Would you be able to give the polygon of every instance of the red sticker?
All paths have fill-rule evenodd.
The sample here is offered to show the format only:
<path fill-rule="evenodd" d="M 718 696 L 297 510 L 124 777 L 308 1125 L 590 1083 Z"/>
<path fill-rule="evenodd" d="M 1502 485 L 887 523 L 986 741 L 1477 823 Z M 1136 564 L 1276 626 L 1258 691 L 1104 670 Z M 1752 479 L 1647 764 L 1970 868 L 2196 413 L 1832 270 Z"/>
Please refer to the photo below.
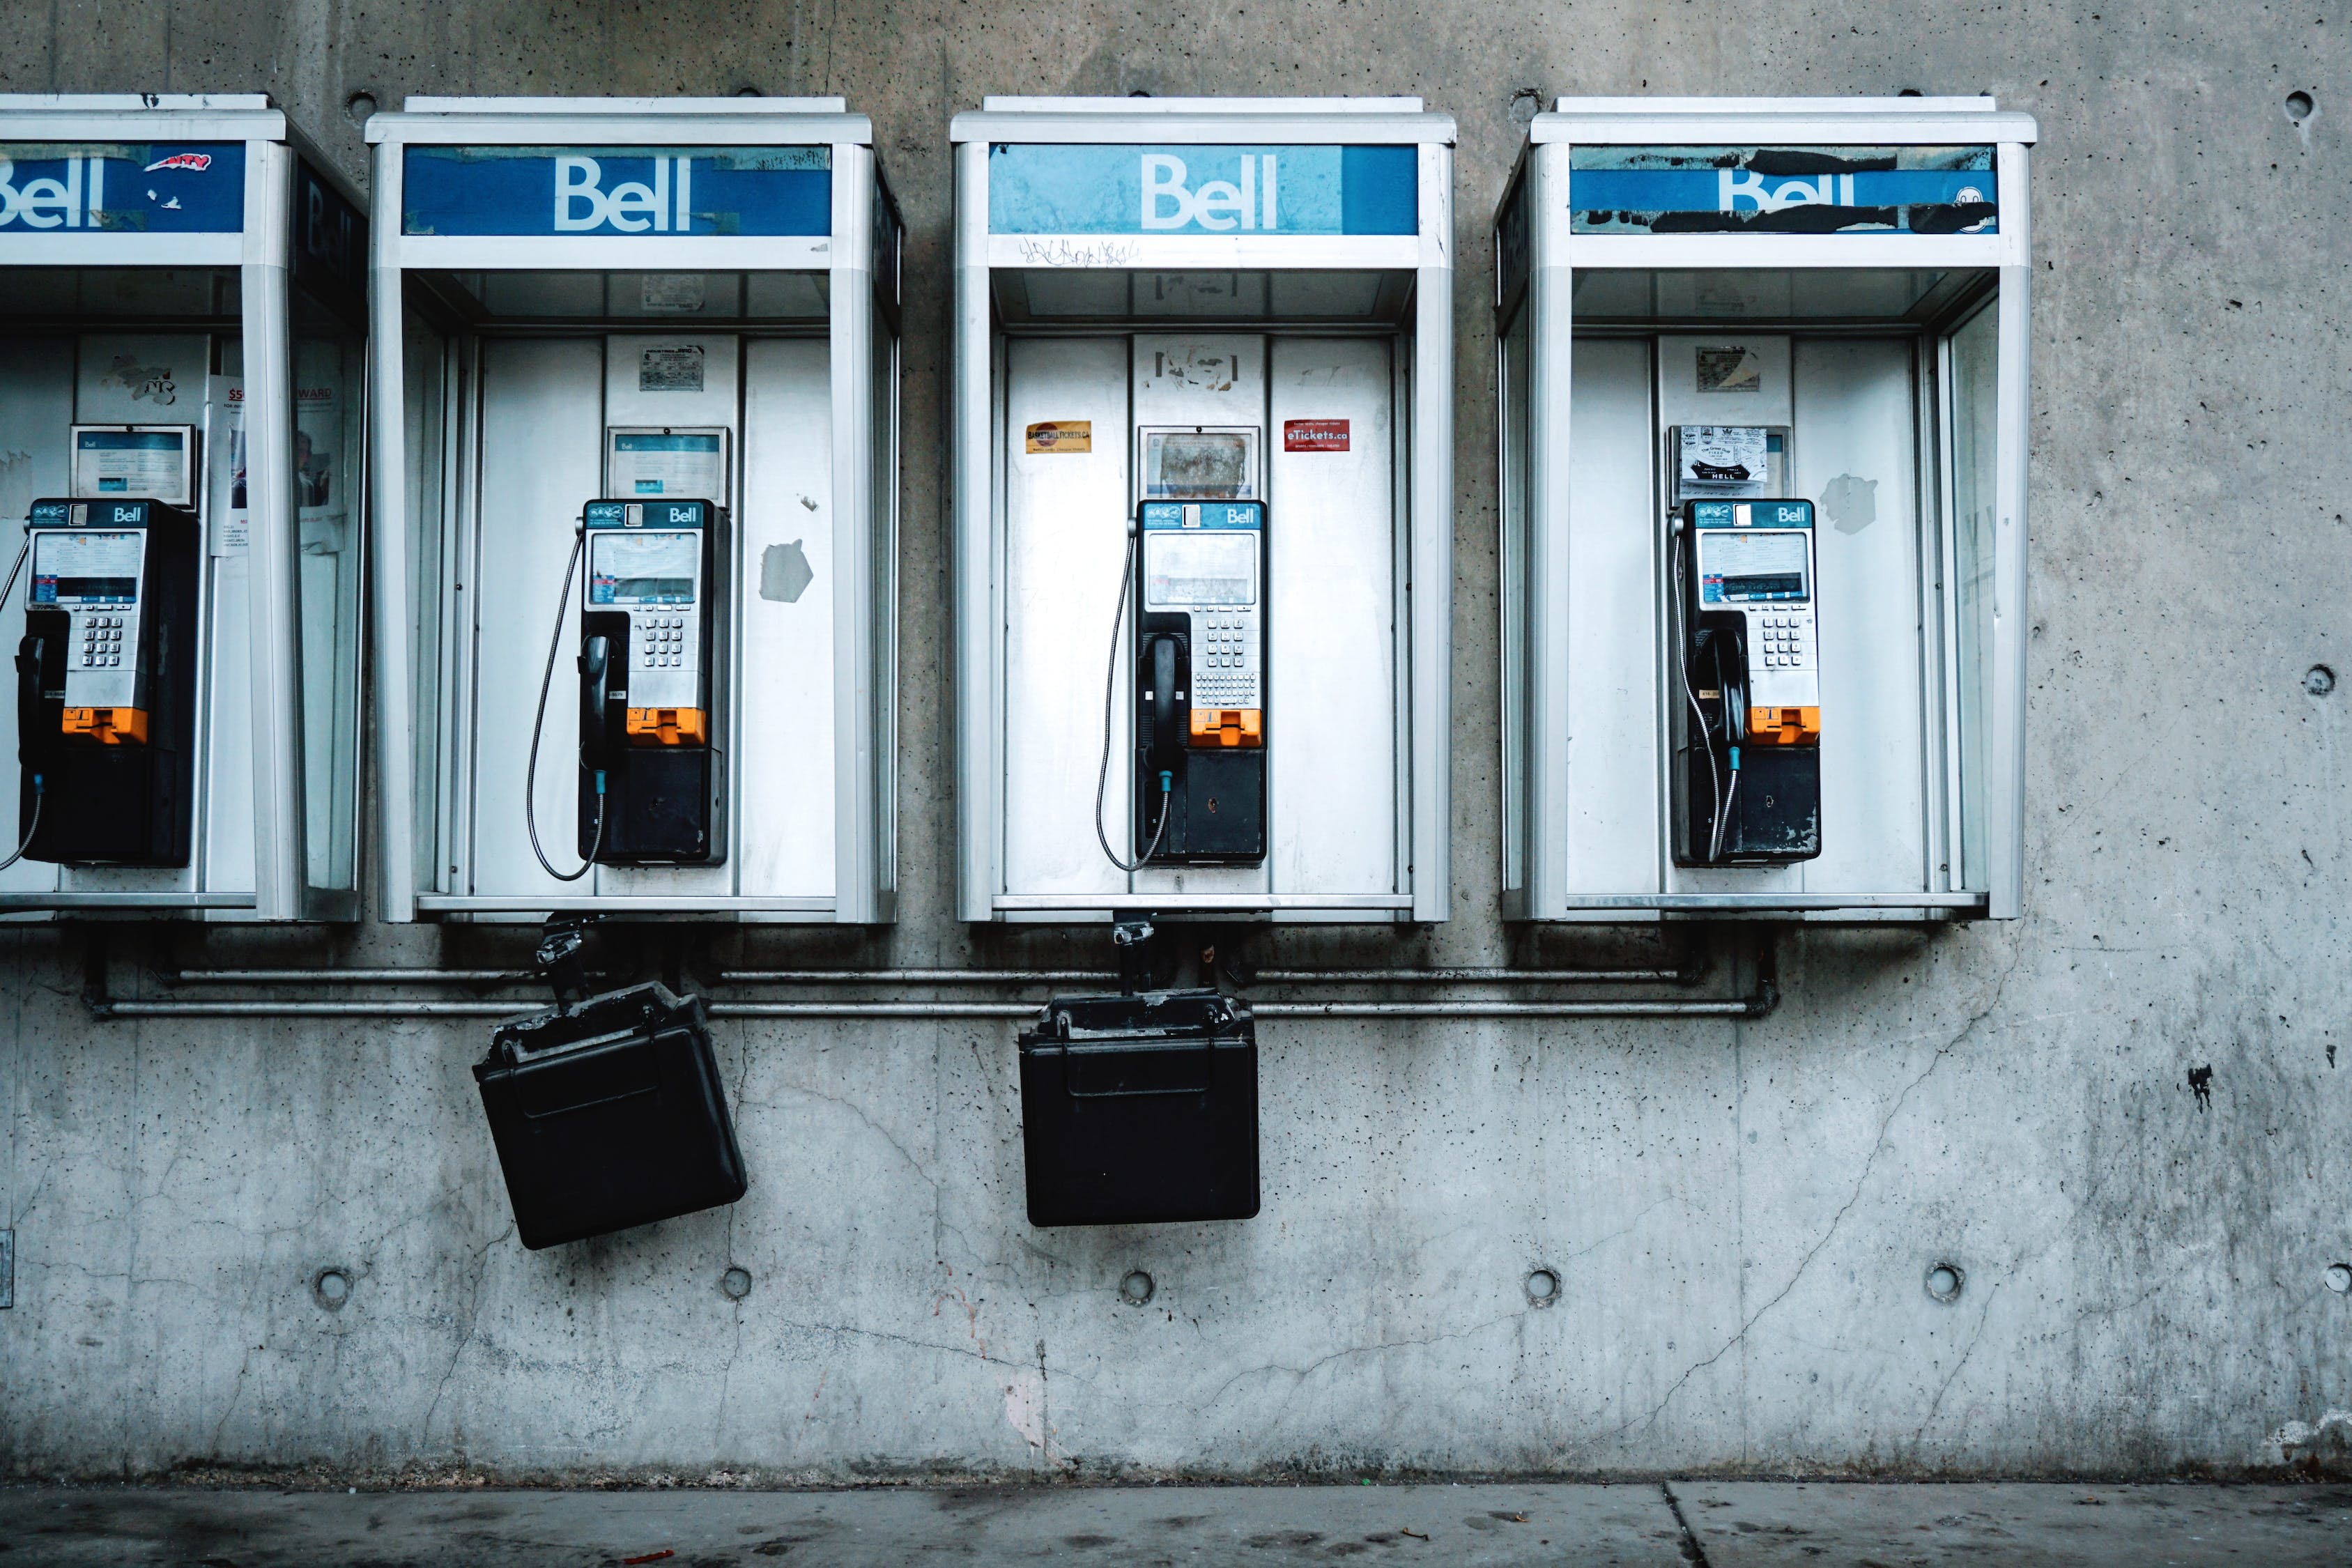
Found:
<path fill-rule="evenodd" d="M 1285 451 L 1297 452 L 1344 452 L 1349 450 L 1349 422 L 1346 419 L 1295 419 L 1286 421 L 1284 426 Z"/>

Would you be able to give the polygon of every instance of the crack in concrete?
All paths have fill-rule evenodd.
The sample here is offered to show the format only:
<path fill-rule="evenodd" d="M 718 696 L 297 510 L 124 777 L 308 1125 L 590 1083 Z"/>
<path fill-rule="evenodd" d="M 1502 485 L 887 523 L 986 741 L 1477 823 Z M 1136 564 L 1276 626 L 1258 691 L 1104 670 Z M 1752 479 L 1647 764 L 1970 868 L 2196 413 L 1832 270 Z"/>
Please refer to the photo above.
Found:
<path fill-rule="evenodd" d="M 481 1296 L 486 1280 L 488 1253 L 516 1231 L 511 1218 L 499 1233 L 471 1253 L 475 1267 L 463 1328 L 450 1356 L 449 1364 L 441 1376 L 420 1428 L 421 1447 L 430 1449 L 432 1423 L 475 1333 L 481 1305 Z"/>
<path fill-rule="evenodd" d="M 1783 1287 L 1741 1322 L 1736 1332 L 1712 1353 L 1685 1369 L 1646 1413 L 1627 1420 L 1603 1436 L 1611 1439 L 1654 1421 L 1690 1380 L 1742 1343 L 1748 1332 L 1794 1290 L 1815 1258 L 1829 1244 L 1861 1197 L 1894 1124 L 1913 1093 L 2000 1007 L 2009 984 L 2022 959 L 2022 948 L 2012 938 L 2009 963 L 2002 970 L 1985 1005 L 1970 1015 L 1945 1044 L 1937 1048 L 1925 1069 L 1904 1088 L 1881 1122 L 1874 1142 L 1848 1195 L 1817 1241 L 1805 1253 Z"/>
<path fill-rule="evenodd" d="M 1284 1373 L 1297 1380 L 1292 1391 L 1328 1363 L 1352 1356 L 1384 1353 L 1398 1349 L 1425 1347 L 1452 1340 L 1465 1338 L 1526 1317 L 1528 1309 L 1504 1314 L 1459 1330 L 1438 1333 L 1428 1337 L 1345 1347 L 1320 1356 L 1301 1368 L 1274 1362 L 1241 1370 L 1227 1379 L 1206 1400 L 1192 1407 L 1199 1412 L 1217 1404 L 1233 1386 L 1243 1379 L 1270 1373 Z"/>
<path fill-rule="evenodd" d="M 2001 1285 L 1996 1281 L 1988 1290 L 1974 1334 L 1939 1388 L 1926 1415 L 1913 1436 L 1912 1445 L 1915 1449 L 1923 1442 L 1927 1431 L 1939 1414 L 1942 1403 L 1983 1337 L 1993 1302 Z"/>

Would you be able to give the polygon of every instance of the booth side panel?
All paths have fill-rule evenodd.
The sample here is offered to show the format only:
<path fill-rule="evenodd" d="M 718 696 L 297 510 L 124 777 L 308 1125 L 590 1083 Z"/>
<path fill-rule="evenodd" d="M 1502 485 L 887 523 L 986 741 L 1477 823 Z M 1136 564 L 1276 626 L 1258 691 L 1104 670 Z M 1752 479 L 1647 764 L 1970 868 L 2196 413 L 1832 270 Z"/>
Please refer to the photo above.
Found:
<path fill-rule="evenodd" d="M 1397 735 L 1393 705 L 1402 700 L 1395 658 L 1394 434 L 1391 417 L 1394 369 L 1391 344 L 1377 339 L 1276 338 L 1270 351 L 1267 742 L 1271 752 L 1272 887 L 1276 893 L 1377 894 L 1396 890 Z M 1349 433 L 1346 451 L 1286 451 L 1282 433 L 1286 419 L 1345 420 Z"/>
<path fill-rule="evenodd" d="M 1570 896 L 1622 895 L 1658 891 L 1664 852 L 1661 699 L 1662 626 L 1660 515 L 1653 492 L 1650 345 L 1641 340 L 1586 339 L 1575 342 L 1570 391 L 1570 505 L 1565 516 L 1566 626 L 1549 629 L 1566 638 L 1566 816 L 1555 825 L 1570 836 L 1563 891 Z"/>
<path fill-rule="evenodd" d="M 1532 302 L 1524 298 L 1498 331 L 1496 387 L 1497 397 L 1499 637 L 1499 742 L 1501 771 L 1501 886 L 1510 914 L 1524 913 L 1528 878 L 1529 814 L 1529 648 L 1533 617 L 1528 599 L 1528 522 L 1532 478 L 1529 344 Z"/>
<path fill-rule="evenodd" d="M 0 335 L 0 431 L 5 431 L 5 456 L 15 460 L 0 465 L 0 518 L 21 524 L 35 499 L 67 495 L 69 489 L 68 432 L 74 421 L 75 339 L 65 335 L 47 336 L 15 332 Z M 12 763 L 5 787 L 0 789 L 0 840 L 10 849 L 22 841 L 24 825 L 19 819 L 16 683 L 12 663 L 0 681 L 0 742 Z M 58 868 L 47 863 L 22 860 L 0 874 L 0 892 L 49 891 L 58 886 Z M 24 633 L 24 606 L 32 578 L 28 561 L 0 611 L 0 623 L 9 629 L 5 647 L 11 659 Z M 20 528 L 0 534 L 0 553 L 13 563 L 25 540 Z"/>
<path fill-rule="evenodd" d="M 875 840 L 872 847 L 877 916 L 886 921 L 894 918 L 897 875 L 898 616 L 899 386 L 900 350 L 898 333 L 877 310 L 872 342 L 872 526 L 873 667 L 869 699 L 874 737 Z"/>
<path fill-rule="evenodd" d="M 1006 506 L 1003 752 L 1004 859 L 1007 891 L 1031 895 L 1120 893 L 1127 880 L 1100 852 L 1092 823 L 1103 742 L 1105 678 L 1110 659 L 1114 616 L 1121 608 L 1129 509 L 1129 342 L 1123 336 L 1092 339 L 1018 339 L 1007 341 Z M 1109 782 L 1103 805 L 1103 831 L 1125 859 L 1134 858 L 1129 827 L 1129 658 L 1117 661 Z M 1091 451 L 1027 452 L 1025 432 L 1033 423 L 1091 421 Z M 1122 650 L 1131 639 L 1131 621 L 1119 626 Z M 965 700 L 986 701 L 985 691 L 970 693 Z"/>
<path fill-rule="evenodd" d="M 968 142 L 955 147 L 954 244 L 955 268 L 949 428 L 953 626 L 955 876 L 957 917 L 967 921 L 991 919 L 992 896 L 1004 886 L 1006 830 L 998 679 L 1004 633 L 996 569 L 1000 545 L 997 501 L 1003 433 L 996 426 L 996 365 L 993 362 L 986 262 L 987 145 Z"/>
<path fill-rule="evenodd" d="M 553 865 L 567 871 L 577 862 L 578 701 L 576 675 L 578 579 L 560 605 L 558 597 L 582 503 L 600 494 L 604 344 L 597 338 L 488 339 L 481 351 L 479 500 L 475 552 L 474 666 L 482 675 L 472 699 L 475 794 L 470 805 L 472 887 L 457 890 L 499 896 L 562 888 L 538 866 L 525 828 L 523 793 L 540 686 L 553 626 L 562 626 L 541 736 L 536 797 L 538 837 Z"/>
<path fill-rule="evenodd" d="M 398 549 L 378 547 L 378 606 L 387 602 L 386 581 L 400 584 L 409 614 L 399 625 L 379 628 L 373 647 L 405 649 L 405 663 L 380 666 L 372 675 L 379 684 L 406 678 L 407 734 L 379 732 L 376 755 L 388 760 L 396 748 L 407 747 L 407 765 L 400 771 L 409 792 L 411 890 L 442 889 L 449 826 L 444 808 L 445 668 L 443 656 L 445 617 L 453 612 L 448 595 L 446 504 L 454 429 L 448 414 L 452 368 L 446 339 L 422 321 L 411 318 L 403 335 L 401 421 L 404 441 L 397 458 L 380 448 L 374 461 L 387 467 L 399 462 L 404 501 L 396 519 L 378 509 L 371 521 L 385 542 L 401 540 Z M 400 806 L 386 786 L 378 807 L 388 814 Z M 386 763 L 378 763 L 385 786 L 395 774 Z M 386 832 L 387 857 L 403 842 Z M 389 867 L 386 903 L 391 904 Z"/>
<path fill-rule="evenodd" d="M 741 637 L 736 726 L 740 892 L 753 896 L 832 896 L 835 888 L 835 543 L 829 349 L 822 339 L 754 340 L 744 346 L 743 500 L 739 512 Z"/>
<path fill-rule="evenodd" d="M 1924 698 L 1913 350 L 1908 342 L 1884 340 L 1799 340 L 1791 354 L 1795 494 L 1815 500 L 1822 703 L 1822 855 L 1802 868 L 1808 892 L 1883 893 L 1927 887 Z"/>

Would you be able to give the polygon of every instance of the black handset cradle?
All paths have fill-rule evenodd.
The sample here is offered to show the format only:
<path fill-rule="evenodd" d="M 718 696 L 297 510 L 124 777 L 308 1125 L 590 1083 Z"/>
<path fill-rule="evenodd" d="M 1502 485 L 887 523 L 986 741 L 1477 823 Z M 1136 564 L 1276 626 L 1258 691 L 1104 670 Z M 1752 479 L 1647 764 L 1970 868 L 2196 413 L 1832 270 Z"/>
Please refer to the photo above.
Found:
<path fill-rule="evenodd" d="M 1264 860 L 1266 851 L 1267 771 L 1265 682 L 1265 506 L 1258 501 L 1146 501 L 1139 506 L 1137 595 L 1134 852 L 1158 865 L 1250 865 Z"/>
<path fill-rule="evenodd" d="M 1679 745 L 1674 777 L 1675 859 L 1679 866 L 1769 866 L 1801 861 L 1821 854 L 1821 710 L 1811 502 L 1801 500 L 1686 500 L 1675 520 L 1679 579 L 1674 585 L 1681 644 L 1673 674 Z"/>
<path fill-rule="evenodd" d="M 577 668 L 580 679 L 579 854 L 606 865 L 719 864 L 726 858 L 725 758 L 720 696 L 724 689 L 724 644 L 716 622 L 725 594 L 725 511 L 711 501 L 696 500 L 647 501 L 604 500 L 584 508 L 586 563 Z"/>
<path fill-rule="evenodd" d="M 193 514 L 158 500 L 37 500 L 27 520 L 29 570 L 24 633 L 16 655 L 20 770 L 19 822 L 32 826 L 24 858 L 58 864 L 175 867 L 189 865 L 193 834 L 197 608 L 202 545 L 199 525 Z"/>

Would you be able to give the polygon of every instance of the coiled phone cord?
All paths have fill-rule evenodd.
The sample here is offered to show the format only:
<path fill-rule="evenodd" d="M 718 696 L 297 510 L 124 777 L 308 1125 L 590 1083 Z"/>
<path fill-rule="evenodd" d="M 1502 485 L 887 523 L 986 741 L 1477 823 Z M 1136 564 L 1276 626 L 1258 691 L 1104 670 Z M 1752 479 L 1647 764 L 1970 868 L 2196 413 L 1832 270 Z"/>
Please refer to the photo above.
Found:
<path fill-rule="evenodd" d="M 1725 792 L 1704 714 L 1691 684 L 1689 667 L 1689 629 L 1684 598 L 1682 555 L 1688 543 L 1684 534 L 1688 524 L 1679 518 L 1673 521 L 1670 597 L 1675 619 L 1676 662 L 1683 690 L 1697 726 L 1697 737 L 1708 759 L 1713 823 L 1707 858 L 1711 864 L 1718 858 L 1731 799 L 1737 789 L 1738 778 L 1735 770 L 1729 792 Z M 1727 706 L 1718 672 L 1718 700 Z"/>
<path fill-rule="evenodd" d="M 1130 523 L 1110 639 L 1110 652 L 1107 672 L 1102 749 L 1094 816 L 1098 842 L 1108 858 L 1123 872 L 1130 874 L 1143 868 L 1156 852 L 1164 835 L 1173 787 L 1168 773 L 1162 773 L 1160 810 L 1151 840 L 1143 854 L 1131 863 L 1124 860 L 1110 848 L 1103 824 L 1103 807 L 1107 794 L 1108 769 L 1112 747 L 1116 678 L 1120 648 L 1119 629 L 1123 621 L 1134 565 L 1139 529 Z"/>
<path fill-rule="evenodd" d="M 550 862 L 541 844 L 535 822 L 535 785 L 546 707 L 556 657 L 562 639 L 571 584 L 584 548 L 585 526 L 576 530 L 574 546 L 567 561 L 566 571 L 559 598 L 533 728 L 527 774 L 525 801 L 527 830 L 536 858 L 547 874 L 562 882 L 576 882 L 596 864 L 605 829 L 605 783 L 604 771 L 596 771 L 596 819 L 591 851 L 578 868 L 569 873 L 559 871 Z"/>
<path fill-rule="evenodd" d="M 0 872 L 10 868 L 25 856 L 37 835 L 45 796 L 44 780 L 42 775 L 36 773 L 33 778 L 34 787 L 33 809 L 22 839 L 15 851 L 0 862 Z"/>

